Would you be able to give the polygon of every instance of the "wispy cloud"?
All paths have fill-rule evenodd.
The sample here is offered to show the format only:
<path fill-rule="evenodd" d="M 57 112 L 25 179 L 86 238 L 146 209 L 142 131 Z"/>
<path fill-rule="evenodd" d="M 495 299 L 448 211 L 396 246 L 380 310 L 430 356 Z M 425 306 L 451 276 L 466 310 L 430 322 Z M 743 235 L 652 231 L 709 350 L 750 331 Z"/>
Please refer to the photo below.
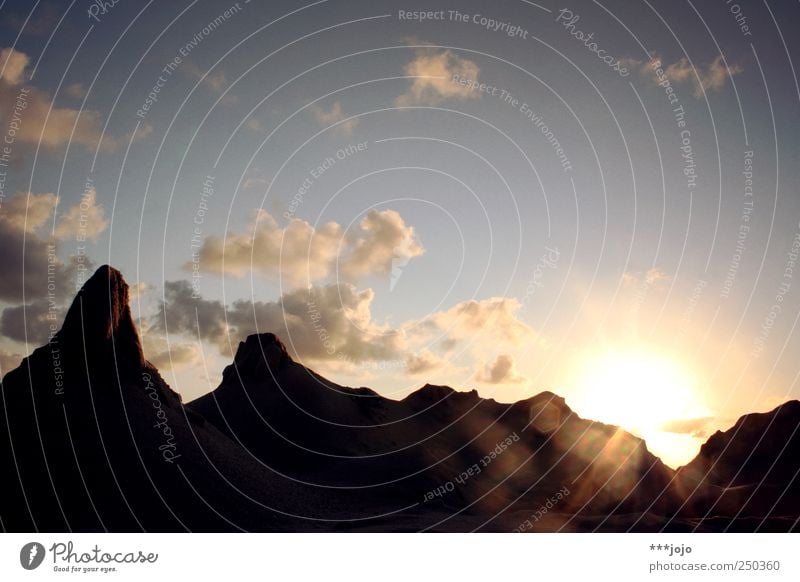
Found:
<path fill-rule="evenodd" d="M 318 123 L 324 127 L 328 127 L 337 124 L 334 129 L 343 135 L 350 136 L 359 122 L 358 118 L 347 119 L 348 115 L 344 112 L 340 102 L 336 101 L 330 109 L 326 110 L 316 105 L 311 107 L 310 110 Z"/>
<path fill-rule="evenodd" d="M 81 99 L 86 96 L 87 90 L 85 86 L 80 82 L 76 82 L 69 85 L 65 88 L 64 93 L 68 96 L 74 99 Z"/>
<path fill-rule="evenodd" d="M 182 62 L 181 72 L 193 80 L 201 80 L 206 87 L 217 93 L 221 92 L 228 84 L 226 74 L 219 68 L 213 71 L 209 70 L 204 70 L 192 61 L 186 60 Z"/>
<path fill-rule="evenodd" d="M 26 84 L 27 76 L 27 69 L 30 59 L 26 54 L 11 48 L 4 48 L 0 53 L 0 124 L 4 127 L 18 115 L 22 120 L 15 136 L 18 142 L 41 145 L 47 148 L 57 148 L 68 143 L 92 147 L 100 146 L 103 151 L 113 151 L 121 141 L 126 141 L 132 136 L 128 135 L 121 139 L 103 133 L 102 115 L 96 110 L 57 107 L 48 93 Z M 69 86 L 68 91 L 77 92 L 77 87 Z M 146 133 L 139 133 L 136 139 L 146 137 Z"/>
<path fill-rule="evenodd" d="M 642 77 L 654 83 L 661 81 L 661 77 L 676 85 L 688 85 L 692 87 L 692 93 L 695 98 L 701 98 L 709 91 L 719 92 L 731 77 L 741 74 L 744 70 L 742 66 L 738 64 L 725 65 L 721 55 L 706 63 L 696 63 L 692 65 L 687 58 L 683 57 L 672 63 L 664 63 L 661 57 L 654 52 L 650 60 L 644 61 L 630 58 L 626 61 L 631 68 L 637 69 Z"/>
<path fill-rule="evenodd" d="M 666 272 L 657 267 L 653 267 L 645 271 L 628 271 L 624 273 L 622 277 L 624 285 L 628 286 L 641 284 L 649 286 L 655 285 L 659 283 L 669 281 L 671 278 Z"/>

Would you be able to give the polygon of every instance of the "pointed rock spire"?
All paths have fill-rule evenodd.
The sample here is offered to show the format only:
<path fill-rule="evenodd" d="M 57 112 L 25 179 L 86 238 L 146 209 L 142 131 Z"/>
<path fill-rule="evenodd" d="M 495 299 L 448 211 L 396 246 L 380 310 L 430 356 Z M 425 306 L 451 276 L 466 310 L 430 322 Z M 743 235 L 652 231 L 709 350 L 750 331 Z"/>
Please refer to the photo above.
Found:
<path fill-rule="evenodd" d="M 88 279 L 73 301 L 67 313 L 62 327 L 58 334 L 59 341 L 69 347 L 74 347 L 76 343 L 85 347 L 87 353 L 113 354 L 117 362 L 141 367 L 145 362 L 140 340 L 130 312 L 129 301 L 129 288 L 122 275 L 119 271 L 107 265 L 103 265 Z"/>
<path fill-rule="evenodd" d="M 223 372 L 223 381 L 233 381 L 237 375 L 245 380 L 269 377 L 270 373 L 274 373 L 288 363 L 292 361 L 283 343 L 272 333 L 263 333 L 248 336 L 245 341 L 240 342 L 232 365 L 227 366 Z"/>

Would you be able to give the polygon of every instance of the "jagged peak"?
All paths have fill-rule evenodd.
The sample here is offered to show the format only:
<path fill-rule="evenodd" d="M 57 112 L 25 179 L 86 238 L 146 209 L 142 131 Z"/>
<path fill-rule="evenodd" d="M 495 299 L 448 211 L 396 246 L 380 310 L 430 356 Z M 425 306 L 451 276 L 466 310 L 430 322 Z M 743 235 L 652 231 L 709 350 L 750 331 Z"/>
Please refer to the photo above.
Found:
<path fill-rule="evenodd" d="M 58 334 L 59 341 L 71 345 L 84 345 L 87 351 L 102 349 L 111 350 L 117 355 L 117 361 L 139 366 L 144 364 L 144 358 L 138 333 L 132 318 L 129 305 L 129 288 L 121 273 L 109 265 L 103 265 L 88 279 L 77 294 L 68 310 L 62 327 Z"/>
<path fill-rule="evenodd" d="M 426 384 L 425 385 L 407 396 L 404 400 L 419 400 L 423 399 L 428 400 L 437 400 L 448 397 L 456 392 L 452 387 L 440 385 Z"/>
<path fill-rule="evenodd" d="M 250 334 L 245 340 L 240 342 L 235 355 L 233 363 L 225 368 L 223 372 L 223 382 L 235 379 L 237 375 L 243 379 L 253 379 L 266 376 L 279 370 L 292 361 L 285 346 L 274 333 Z"/>

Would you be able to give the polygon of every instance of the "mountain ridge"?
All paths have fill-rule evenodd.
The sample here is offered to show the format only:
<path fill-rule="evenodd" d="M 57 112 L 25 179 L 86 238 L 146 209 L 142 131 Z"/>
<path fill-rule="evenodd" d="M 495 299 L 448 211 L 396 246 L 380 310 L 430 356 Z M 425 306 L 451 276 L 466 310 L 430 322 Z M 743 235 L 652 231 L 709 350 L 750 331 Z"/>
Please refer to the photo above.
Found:
<path fill-rule="evenodd" d="M 766 440 L 758 462 L 742 461 L 742 448 L 732 430 L 716 434 L 693 462 L 675 472 L 649 451 L 646 442 L 615 426 L 580 418 L 559 395 L 545 391 L 519 402 L 503 403 L 449 387 L 426 384 L 400 400 L 387 399 L 371 389 L 342 387 L 293 360 L 280 338 L 270 333 L 251 335 L 241 341 L 216 390 L 185 404 L 145 357 L 130 311 L 127 285 L 119 271 L 104 265 L 84 284 L 69 309 L 61 329 L 48 344 L 37 349 L 3 379 L 0 409 L 0 463 L 13 480 L 0 502 L 3 527 L 15 531 L 319 531 L 323 530 L 404 531 L 511 531 L 561 489 L 571 491 L 535 529 L 546 531 L 685 531 L 756 527 L 738 514 L 761 515 L 767 529 L 794 528 L 786 516 L 800 515 L 794 497 L 796 439 L 786 439 L 787 455 L 776 453 L 777 445 L 800 420 L 800 403 L 790 402 L 782 410 L 736 422 L 751 443 L 758 431 Z M 57 346 L 60 374 L 54 374 L 53 347 Z M 711 454 L 737 444 L 729 455 Z M 781 500 L 782 491 L 792 491 L 789 501 Z"/>

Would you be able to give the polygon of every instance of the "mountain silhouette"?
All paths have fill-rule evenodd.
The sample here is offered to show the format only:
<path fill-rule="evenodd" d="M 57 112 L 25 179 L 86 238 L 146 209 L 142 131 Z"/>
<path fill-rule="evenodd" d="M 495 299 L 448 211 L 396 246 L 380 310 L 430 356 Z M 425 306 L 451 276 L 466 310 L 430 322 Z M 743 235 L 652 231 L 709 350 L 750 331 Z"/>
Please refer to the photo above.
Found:
<path fill-rule="evenodd" d="M 216 390 L 188 404 L 187 408 L 203 417 L 266 464 L 294 478 L 337 487 L 357 487 L 408 503 L 421 503 L 423 507 L 444 508 L 458 519 L 461 513 L 499 517 L 546 503 L 549 496 L 565 486 L 572 491 L 560 509 L 585 514 L 606 514 L 624 499 L 627 510 L 646 509 L 655 495 L 668 488 L 674 473 L 647 450 L 645 442 L 613 426 L 581 419 L 557 395 L 547 392 L 510 405 L 480 398 L 477 392 L 458 392 L 449 387 L 427 385 L 400 401 L 384 398 L 368 388 L 351 389 L 337 385 L 291 359 L 279 339 L 272 334 L 252 335 L 239 345 L 233 364 L 224 370 L 222 383 Z M 452 481 L 467 471 L 463 484 Z M 430 495 L 439 487 L 445 485 L 441 495 Z"/>
<path fill-rule="evenodd" d="M 733 427 L 724 432 L 718 431 L 709 438 L 692 461 L 678 471 L 678 480 L 686 493 L 687 505 L 694 507 L 693 513 L 708 523 L 713 520 L 719 522 L 729 529 L 745 531 L 768 528 L 784 529 L 780 523 L 789 528 L 796 528 L 800 509 L 800 402 L 795 400 L 787 402 L 767 413 L 753 413 L 740 417 Z M 778 517 L 766 524 L 761 523 L 760 517 L 765 515 Z"/>
<path fill-rule="evenodd" d="M 510 405 L 429 383 L 400 401 L 386 398 L 371 389 L 338 386 L 292 358 L 279 338 L 270 333 L 251 335 L 241 342 L 217 389 L 185 405 L 145 358 L 128 303 L 128 287 L 119 271 L 104 265 L 87 281 L 69 308 L 61 330 L 3 378 L 0 406 L 0 456 L 5 482 L 0 502 L 0 518 L 4 531 L 646 531 L 784 530 L 797 528 L 798 426 L 800 422 L 800 402 L 789 402 L 769 413 L 744 416 L 731 430 L 713 435 L 690 464 L 674 472 L 649 451 L 644 441 L 619 428 L 579 417 L 559 396 L 548 391 Z"/>
<path fill-rule="evenodd" d="M 314 529 L 316 521 L 294 518 L 308 514 L 318 519 L 351 518 L 370 511 L 367 498 L 363 510 L 356 503 L 356 493 L 344 491 L 332 500 L 317 488 L 277 477 L 198 415 L 183 406 L 179 395 L 169 388 L 154 366 L 145 360 L 128 305 L 128 287 L 118 270 L 102 266 L 86 283 L 70 307 L 61 330 L 44 346 L 39 348 L 3 378 L 0 417 L 0 450 L 4 481 L 0 510 L 3 528 L 9 531 L 210 531 Z"/>

